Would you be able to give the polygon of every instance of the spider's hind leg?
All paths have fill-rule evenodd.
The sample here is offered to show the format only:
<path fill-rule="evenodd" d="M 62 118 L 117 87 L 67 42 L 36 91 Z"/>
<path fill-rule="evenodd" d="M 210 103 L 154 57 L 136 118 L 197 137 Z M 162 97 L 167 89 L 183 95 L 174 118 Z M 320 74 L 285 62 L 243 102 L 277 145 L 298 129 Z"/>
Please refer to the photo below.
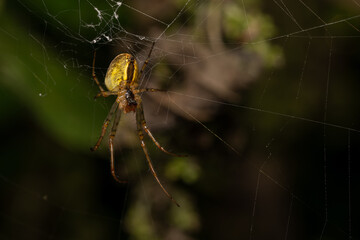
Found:
<path fill-rule="evenodd" d="M 155 42 L 156 41 L 152 42 L 152 44 L 150 50 L 146 59 L 143 64 L 139 74 L 139 79 L 141 79 L 143 73 L 148 63 L 152 52 L 154 48 Z"/>
<path fill-rule="evenodd" d="M 104 92 L 104 90 L 97 78 L 95 72 L 95 63 L 96 55 L 96 51 L 94 51 L 93 61 L 92 72 L 92 76 L 95 82 L 98 86 L 100 90 L 100 92 Z"/>

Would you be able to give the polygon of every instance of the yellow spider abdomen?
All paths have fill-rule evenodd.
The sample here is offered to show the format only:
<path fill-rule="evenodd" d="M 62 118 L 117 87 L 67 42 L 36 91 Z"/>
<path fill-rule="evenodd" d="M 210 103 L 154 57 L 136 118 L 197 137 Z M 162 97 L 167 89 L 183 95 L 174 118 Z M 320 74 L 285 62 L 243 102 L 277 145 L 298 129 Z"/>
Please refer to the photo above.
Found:
<path fill-rule="evenodd" d="M 136 87 L 138 80 L 138 65 L 136 60 L 131 54 L 123 53 L 118 55 L 114 58 L 110 64 L 105 77 L 105 85 L 109 91 L 118 91 L 122 88 L 128 87 Z"/>

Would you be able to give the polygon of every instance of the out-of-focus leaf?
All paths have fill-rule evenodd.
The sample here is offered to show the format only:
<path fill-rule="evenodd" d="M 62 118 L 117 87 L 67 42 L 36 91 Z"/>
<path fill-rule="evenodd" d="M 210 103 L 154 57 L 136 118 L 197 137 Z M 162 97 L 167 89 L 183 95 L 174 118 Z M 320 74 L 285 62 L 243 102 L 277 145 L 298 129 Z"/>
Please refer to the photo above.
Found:
<path fill-rule="evenodd" d="M 28 30 L 23 29 L 16 19 L 9 16 L 4 11 L 1 16 L 0 25 L 0 50 L 2 54 L 0 56 L 0 85 L 8 91 L 14 94 L 28 109 L 39 124 L 56 139 L 67 147 L 83 149 L 88 152 L 90 144 L 94 141 L 93 130 L 101 127 L 102 120 L 105 116 L 104 111 L 99 109 L 99 104 L 94 104 L 93 97 L 96 93 L 89 83 L 91 76 L 75 74 L 71 71 L 66 70 L 56 54 L 47 48 L 45 43 L 40 42 L 41 37 L 26 33 Z"/>

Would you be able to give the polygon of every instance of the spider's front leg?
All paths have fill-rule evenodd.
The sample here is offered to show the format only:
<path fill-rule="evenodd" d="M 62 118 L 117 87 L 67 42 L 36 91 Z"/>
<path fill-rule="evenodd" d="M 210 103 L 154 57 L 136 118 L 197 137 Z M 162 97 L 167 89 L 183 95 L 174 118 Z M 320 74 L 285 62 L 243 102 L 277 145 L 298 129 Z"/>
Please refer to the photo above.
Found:
<path fill-rule="evenodd" d="M 121 115 L 121 111 L 119 108 L 118 111 L 116 113 L 111 131 L 109 138 L 109 145 L 111 160 L 111 172 L 113 177 L 117 182 L 121 183 L 125 183 L 128 181 L 121 180 L 117 177 L 115 169 L 114 149 L 113 145 L 113 141 L 115 137 L 117 128 L 120 121 Z M 117 102 L 114 103 L 118 104 Z"/>
<path fill-rule="evenodd" d="M 142 105 L 142 103 L 140 103 L 136 110 L 136 114 L 137 130 L 141 145 L 142 148 L 146 157 L 149 167 L 155 179 L 158 183 L 165 194 L 165 195 L 179 207 L 181 207 L 180 206 L 173 197 L 169 194 L 160 181 L 157 175 L 149 156 L 147 148 L 144 141 L 144 134 L 142 130 L 142 120 L 144 119 L 144 115 Z"/>
<path fill-rule="evenodd" d="M 111 108 L 103 124 L 101 134 L 97 142 L 94 146 L 95 147 L 90 148 L 91 151 L 96 151 L 98 148 L 106 132 L 108 126 L 110 122 L 113 115 L 118 108 L 119 104 L 116 102 L 115 101 Z"/>
<path fill-rule="evenodd" d="M 141 103 L 138 107 L 139 111 L 138 109 L 139 114 L 137 114 L 137 116 L 139 115 L 138 119 L 139 119 L 141 125 L 140 129 L 141 127 L 148 135 L 159 149 L 165 153 L 166 153 L 173 156 L 180 157 L 186 157 L 189 155 L 181 154 L 176 154 L 168 151 L 163 147 L 160 144 L 155 138 L 152 134 L 150 130 L 147 126 L 144 115 L 142 104 Z M 152 92 L 159 91 L 164 91 L 162 90 L 150 88 L 146 88 L 144 89 L 140 89 L 139 92 L 152 91 Z"/>

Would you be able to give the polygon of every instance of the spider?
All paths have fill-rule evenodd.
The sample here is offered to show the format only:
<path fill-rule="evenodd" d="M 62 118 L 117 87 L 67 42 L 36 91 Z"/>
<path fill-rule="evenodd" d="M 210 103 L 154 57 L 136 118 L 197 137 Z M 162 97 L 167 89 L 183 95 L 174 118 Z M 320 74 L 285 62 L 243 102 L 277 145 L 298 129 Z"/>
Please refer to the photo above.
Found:
<path fill-rule="evenodd" d="M 138 70 L 138 64 L 135 58 L 130 54 L 126 53 L 122 53 L 116 56 L 109 65 L 105 78 L 105 85 L 108 91 L 105 91 L 103 87 L 100 84 L 95 73 L 95 64 L 96 52 L 94 52 L 92 71 L 92 76 L 101 91 L 94 98 L 107 97 L 111 95 L 117 95 L 116 100 L 113 104 L 102 126 L 101 134 L 95 146 L 90 149 L 95 152 L 98 148 L 106 132 L 106 130 L 114 114 L 115 114 L 111 131 L 109 137 L 109 144 L 111 163 L 111 173 L 113 177 L 117 182 L 122 183 L 127 182 L 118 179 L 115 170 L 115 164 L 113 142 L 120 119 L 122 113 L 127 114 L 135 111 L 136 117 L 137 133 L 148 164 L 152 174 L 166 196 L 178 206 L 180 206 L 164 187 L 158 177 L 150 159 L 147 148 L 144 141 L 144 130 L 158 148 L 164 152 L 171 155 L 180 157 L 184 157 L 187 155 L 180 155 L 172 153 L 164 149 L 154 137 L 147 126 L 145 119 L 141 96 L 140 94 L 146 92 L 157 92 L 165 90 L 150 88 L 139 88 L 138 82 L 142 75 L 149 61 L 155 42 L 153 42 L 147 57 L 142 66 L 140 72 Z"/>

